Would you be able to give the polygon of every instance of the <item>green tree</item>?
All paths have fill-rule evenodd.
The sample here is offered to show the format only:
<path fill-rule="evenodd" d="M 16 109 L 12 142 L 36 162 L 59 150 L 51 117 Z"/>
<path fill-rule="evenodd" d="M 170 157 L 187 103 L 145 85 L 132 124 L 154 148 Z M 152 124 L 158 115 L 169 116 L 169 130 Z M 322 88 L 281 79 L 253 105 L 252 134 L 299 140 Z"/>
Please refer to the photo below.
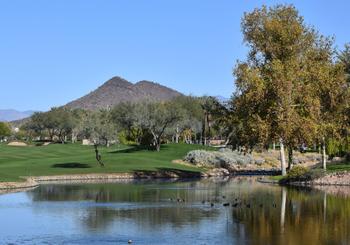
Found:
<path fill-rule="evenodd" d="M 111 119 L 116 125 L 120 130 L 124 130 L 126 133 L 126 139 L 129 141 L 135 141 L 138 145 L 141 141 L 142 135 L 143 135 L 143 131 L 141 127 L 137 123 L 138 120 L 137 109 L 138 104 L 133 103 L 129 102 L 124 102 L 126 103 L 121 103 L 114 107 L 111 112 Z"/>
<path fill-rule="evenodd" d="M 41 138 L 45 135 L 46 126 L 45 128 L 45 113 L 41 112 L 35 112 L 30 118 L 30 120 L 25 123 L 24 124 L 21 128 L 25 131 L 26 131 L 29 136 L 39 136 L 41 140 Z"/>
<path fill-rule="evenodd" d="M 335 141 L 341 141 L 343 136 L 347 138 L 348 126 L 349 98 L 349 84 L 346 77 L 346 67 L 343 62 L 334 62 L 334 49 L 329 48 L 334 44 L 330 40 L 322 44 L 315 55 L 315 61 L 313 67 L 310 66 L 312 80 L 317 82 L 314 84 L 315 92 L 319 97 L 319 112 L 317 116 L 317 140 L 322 144 L 322 165 L 325 170 L 326 168 L 326 148 L 330 149 L 331 146 L 327 147 L 327 143 L 331 144 Z M 313 78 L 317 75 L 318 79 Z M 332 151 L 327 153 L 332 154 Z"/>
<path fill-rule="evenodd" d="M 280 141 L 280 146 L 282 176 L 286 174 L 286 167 L 284 147 L 285 145 L 290 153 L 289 162 L 291 167 L 293 149 L 302 143 L 311 143 L 317 134 L 319 116 L 321 112 L 321 106 L 320 97 L 317 89 L 329 84 L 328 80 L 333 72 L 333 65 L 327 54 L 333 52 L 331 40 L 321 36 L 312 28 L 306 25 L 293 5 L 277 5 L 270 8 L 264 6 L 244 15 L 242 22 L 242 29 L 245 41 L 249 48 L 249 54 L 246 62 L 238 62 L 234 70 L 237 91 L 233 100 L 234 107 L 240 122 L 240 134 L 243 142 L 249 147 L 258 144 L 265 145 L 273 141 Z"/>
<path fill-rule="evenodd" d="M 346 77 L 348 84 L 350 84 L 350 43 L 349 43 L 345 45 L 344 50 L 343 50 L 338 54 L 338 58 L 341 64 L 344 66 Z"/>
<path fill-rule="evenodd" d="M 10 126 L 6 123 L 4 122 L 0 122 L 0 139 L 2 139 L 7 136 L 10 136 L 11 134 L 11 130 Z"/>
<path fill-rule="evenodd" d="M 174 137 L 174 141 L 178 144 L 180 136 L 182 136 L 184 141 L 188 143 L 192 141 L 192 136 L 196 142 L 197 138 L 197 135 L 201 134 L 202 130 L 203 109 L 202 108 L 202 99 L 191 96 L 179 96 L 172 100 L 172 104 L 176 107 L 179 115 L 180 120 L 178 120 L 173 126 L 169 128 L 169 132 L 170 131 Z"/>
<path fill-rule="evenodd" d="M 160 151 L 161 141 L 162 143 L 162 138 L 164 134 L 168 128 L 173 126 L 176 122 L 180 120 L 181 114 L 177 105 L 172 102 L 147 102 L 149 103 L 138 104 L 139 111 L 138 112 L 138 121 L 141 127 L 148 130 L 148 131 L 152 136 L 152 144 L 157 151 Z"/>

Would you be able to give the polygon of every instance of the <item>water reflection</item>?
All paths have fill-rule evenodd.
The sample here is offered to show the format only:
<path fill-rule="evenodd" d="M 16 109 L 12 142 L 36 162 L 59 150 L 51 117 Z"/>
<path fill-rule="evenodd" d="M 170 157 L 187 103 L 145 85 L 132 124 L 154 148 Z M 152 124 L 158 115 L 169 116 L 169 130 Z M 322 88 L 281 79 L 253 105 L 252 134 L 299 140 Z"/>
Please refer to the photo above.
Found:
<path fill-rule="evenodd" d="M 129 239 L 133 239 L 135 244 L 296 244 L 350 244 L 350 201 L 348 195 L 338 195 L 333 192 L 306 188 L 290 188 L 261 184 L 251 177 L 236 177 L 229 179 L 213 179 L 190 181 L 135 181 L 123 183 L 93 184 L 53 184 L 43 185 L 31 191 L 0 196 L 0 217 L 6 225 L 0 232 L 0 241 L 17 244 L 47 243 L 62 244 L 124 244 Z M 18 218 L 26 221 L 18 223 Z"/>
<path fill-rule="evenodd" d="M 248 244 L 350 244 L 350 201 L 348 197 L 330 196 L 325 193 L 309 189 L 288 189 L 283 187 L 281 190 L 279 206 L 280 213 L 275 212 L 274 207 L 265 202 L 264 208 L 260 209 L 256 207 L 249 210 L 237 209 L 233 210 L 233 218 L 244 224 L 245 233 L 234 234 L 242 241 L 249 241 Z"/>

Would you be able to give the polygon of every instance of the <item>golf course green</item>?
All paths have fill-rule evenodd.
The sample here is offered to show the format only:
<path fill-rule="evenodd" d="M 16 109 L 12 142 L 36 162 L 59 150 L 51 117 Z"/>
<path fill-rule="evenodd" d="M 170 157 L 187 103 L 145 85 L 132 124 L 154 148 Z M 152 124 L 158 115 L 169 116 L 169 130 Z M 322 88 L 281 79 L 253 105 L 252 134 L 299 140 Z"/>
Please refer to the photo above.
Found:
<path fill-rule="evenodd" d="M 20 176 L 37 176 L 56 175 L 77 174 L 100 173 L 131 173 L 137 171 L 155 171 L 171 169 L 175 170 L 199 172 L 202 170 L 198 168 L 172 162 L 173 160 L 182 159 L 189 150 L 208 148 L 200 145 L 178 144 L 170 144 L 162 145 L 161 152 L 151 151 L 134 146 L 126 146 L 124 145 L 112 146 L 108 148 L 104 147 L 99 148 L 105 167 L 100 167 L 95 158 L 95 154 L 93 146 L 84 146 L 80 144 L 52 144 L 45 146 L 36 146 L 32 145 L 24 146 L 9 146 L 4 144 L 0 144 L 0 182 L 13 181 L 19 181 L 23 180 Z"/>

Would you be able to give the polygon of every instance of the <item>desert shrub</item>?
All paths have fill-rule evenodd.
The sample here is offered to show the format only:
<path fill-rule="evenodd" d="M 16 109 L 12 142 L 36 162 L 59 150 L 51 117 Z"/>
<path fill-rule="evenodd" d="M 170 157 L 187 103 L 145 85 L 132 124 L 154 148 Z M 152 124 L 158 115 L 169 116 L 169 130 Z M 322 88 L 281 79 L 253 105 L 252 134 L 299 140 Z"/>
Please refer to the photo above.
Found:
<path fill-rule="evenodd" d="M 186 161 L 195 164 L 195 165 L 202 164 L 214 165 L 215 163 L 215 157 L 213 153 L 208 151 L 202 150 L 194 150 L 189 152 L 188 153 L 184 159 Z"/>
<path fill-rule="evenodd" d="M 201 165 L 215 167 L 230 167 L 228 166 L 237 164 L 240 165 L 244 165 L 252 163 L 254 163 L 254 159 L 249 155 L 241 155 L 236 152 L 230 151 L 225 151 L 217 152 L 213 151 L 197 150 L 193 150 L 195 151 L 191 151 L 185 156 L 184 160 L 190 163 L 197 165 Z"/>

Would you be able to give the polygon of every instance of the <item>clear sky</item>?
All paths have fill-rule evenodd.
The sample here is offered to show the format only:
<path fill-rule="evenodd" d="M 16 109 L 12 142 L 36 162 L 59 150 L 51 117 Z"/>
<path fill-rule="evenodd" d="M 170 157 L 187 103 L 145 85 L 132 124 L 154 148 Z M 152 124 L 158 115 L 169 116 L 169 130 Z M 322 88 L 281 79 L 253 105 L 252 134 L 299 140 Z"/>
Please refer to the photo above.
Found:
<path fill-rule="evenodd" d="M 229 98 L 234 89 L 232 69 L 237 59 L 245 59 L 246 49 L 243 44 L 240 28 L 240 20 L 244 12 L 249 11 L 264 4 L 271 5 L 278 3 L 293 3 L 304 17 L 307 23 L 316 27 L 322 34 L 335 36 L 337 45 L 341 47 L 350 40 L 350 1 L 342 0 L 325 1 L 317 0 L 283 1 L 235 0 L 116 0 L 68 0 L 52 1 L 0 0 L 0 109 L 10 108 L 21 110 L 46 110 L 53 106 L 62 105 L 91 91 L 113 76 L 120 76 L 134 83 L 144 79 L 154 81 L 178 90 L 186 94 L 203 95 L 221 95 Z"/>

